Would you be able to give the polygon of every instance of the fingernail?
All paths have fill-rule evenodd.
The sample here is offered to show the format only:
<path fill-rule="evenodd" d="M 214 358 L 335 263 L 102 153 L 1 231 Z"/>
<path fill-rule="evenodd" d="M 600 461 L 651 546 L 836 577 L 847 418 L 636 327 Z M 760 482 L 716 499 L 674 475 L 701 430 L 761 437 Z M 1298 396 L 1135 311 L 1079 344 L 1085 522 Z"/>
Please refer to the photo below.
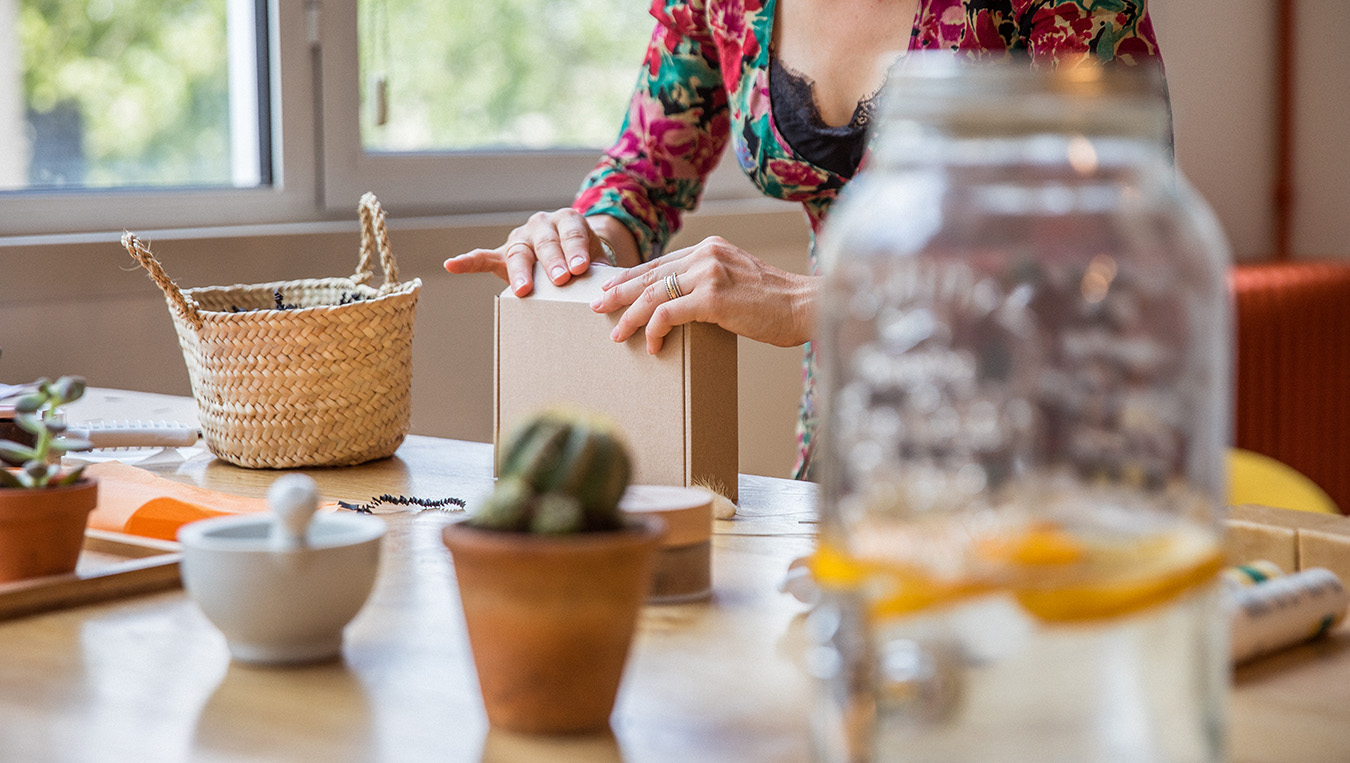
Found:
<path fill-rule="evenodd" d="M 598 310 L 604 301 L 604 296 L 596 299 L 590 303 L 590 307 L 594 310 Z"/>
<path fill-rule="evenodd" d="M 571 260 L 572 267 L 576 267 L 584 265 L 588 262 L 587 258 L 581 256 L 577 256 Z"/>
<path fill-rule="evenodd" d="M 525 279 L 519 277 L 513 284 L 513 291 L 519 292 L 525 287 L 526 283 Z"/>
<path fill-rule="evenodd" d="M 551 275 L 555 280 L 563 276 L 567 272 L 566 268 L 561 266 L 557 266 L 551 270 Z"/>
<path fill-rule="evenodd" d="M 601 284 L 601 290 L 607 290 L 614 285 L 616 278 L 610 278 Z"/>
<path fill-rule="evenodd" d="M 619 341 L 619 331 L 617 327 L 612 330 L 610 337 L 612 341 Z"/>

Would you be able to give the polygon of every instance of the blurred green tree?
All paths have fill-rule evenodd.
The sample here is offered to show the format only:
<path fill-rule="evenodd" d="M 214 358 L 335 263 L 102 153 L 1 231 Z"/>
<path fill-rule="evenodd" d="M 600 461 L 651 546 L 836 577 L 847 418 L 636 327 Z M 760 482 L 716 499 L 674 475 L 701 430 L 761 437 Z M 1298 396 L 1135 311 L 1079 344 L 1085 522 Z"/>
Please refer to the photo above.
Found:
<path fill-rule="evenodd" d="M 27 107 L 34 134 L 35 159 L 29 182 L 36 187 L 80 185 L 95 187 L 150 185 L 214 185 L 230 183 L 228 78 L 224 0 L 91 0 L 85 3 L 62 0 L 20 0 L 18 30 Z M 73 155 L 82 173 L 61 162 L 60 155 Z"/>
<path fill-rule="evenodd" d="M 489 2 L 426 0 L 359 0 L 363 144 L 373 151 L 436 151 L 603 146 L 615 137 L 652 27 L 645 0 L 493 0 Z M 23 86 L 34 147 L 30 184 L 34 188 L 199 185 L 228 185 L 231 181 L 226 0 L 19 0 L 18 42 L 22 53 Z M 385 93 L 386 121 L 376 119 L 377 88 Z"/>
<path fill-rule="evenodd" d="M 512 148 L 598 147 L 608 145 L 617 134 L 653 25 L 646 0 L 494 0 L 490 2 L 443 2 L 436 0 L 360 0 L 360 53 L 362 76 L 362 136 L 367 149 L 399 151 Z M 387 95 L 387 122 L 377 125 L 377 89 L 382 81 Z"/>

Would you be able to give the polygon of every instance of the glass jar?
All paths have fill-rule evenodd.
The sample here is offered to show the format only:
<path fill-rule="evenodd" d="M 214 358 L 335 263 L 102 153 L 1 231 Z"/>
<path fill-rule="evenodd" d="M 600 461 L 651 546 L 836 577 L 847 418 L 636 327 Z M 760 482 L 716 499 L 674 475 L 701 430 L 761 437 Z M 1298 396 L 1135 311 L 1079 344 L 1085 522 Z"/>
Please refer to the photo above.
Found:
<path fill-rule="evenodd" d="M 1228 635 L 1218 600 L 1225 453 L 1229 435 L 1230 329 L 1224 238 L 1208 209 L 1170 163 L 1170 115 L 1158 71 L 1083 66 L 1049 70 L 910 57 L 889 78 L 870 165 L 846 189 L 819 241 L 825 284 L 816 343 L 823 419 L 817 454 L 822 489 L 820 546 L 812 567 L 825 598 L 810 617 L 808 665 L 818 679 L 813 738 L 821 761 L 1208 763 L 1223 760 Z"/>

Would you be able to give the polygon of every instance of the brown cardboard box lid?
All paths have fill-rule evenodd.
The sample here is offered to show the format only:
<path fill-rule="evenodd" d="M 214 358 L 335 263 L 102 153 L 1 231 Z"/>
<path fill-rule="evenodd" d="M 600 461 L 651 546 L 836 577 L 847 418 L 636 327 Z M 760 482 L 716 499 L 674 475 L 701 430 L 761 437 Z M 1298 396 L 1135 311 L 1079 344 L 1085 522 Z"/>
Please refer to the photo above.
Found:
<path fill-rule="evenodd" d="M 578 302 L 590 303 L 603 294 L 602 284 L 611 277 L 623 271 L 623 269 L 603 265 L 593 264 L 587 272 L 579 276 L 575 275 L 565 284 L 561 286 L 555 284 L 544 275 L 542 267 L 536 264 L 534 272 L 534 284 L 532 292 L 523 299 L 533 298 L 551 301 Z M 501 297 L 518 298 L 509 287 L 501 292 Z"/>

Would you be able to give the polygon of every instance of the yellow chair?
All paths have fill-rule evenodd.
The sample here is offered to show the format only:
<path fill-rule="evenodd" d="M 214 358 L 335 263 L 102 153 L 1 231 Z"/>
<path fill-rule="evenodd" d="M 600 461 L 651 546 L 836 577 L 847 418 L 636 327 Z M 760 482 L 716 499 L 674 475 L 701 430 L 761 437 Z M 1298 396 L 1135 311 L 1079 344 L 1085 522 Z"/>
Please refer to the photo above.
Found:
<path fill-rule="evenodd" d="M 1340 515 L 1336 504 L 1329 495 L 1310 479 L 1291 467 L 1277 460 L 1261 454 L 1238 448 L 1230 448 L 1228 462 L 1229 482 L 1228 505 L 1257 504 L 1275 507 Z"/>

